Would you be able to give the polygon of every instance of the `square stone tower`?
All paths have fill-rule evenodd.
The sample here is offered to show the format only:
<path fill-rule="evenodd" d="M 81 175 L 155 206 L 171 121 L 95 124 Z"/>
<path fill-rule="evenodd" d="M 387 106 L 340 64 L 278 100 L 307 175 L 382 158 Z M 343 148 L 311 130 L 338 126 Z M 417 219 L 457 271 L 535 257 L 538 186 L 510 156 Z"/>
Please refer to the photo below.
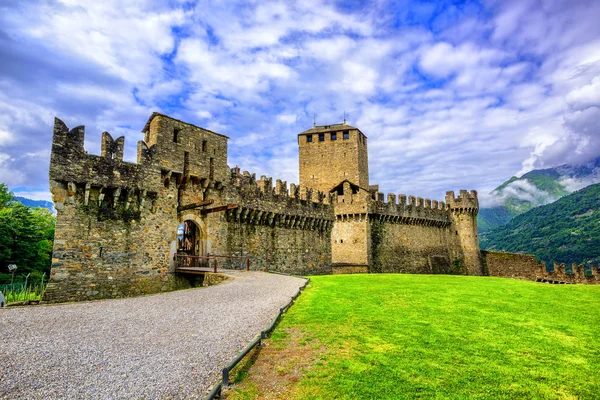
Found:
<path fill-rule="evenodd" d="M 316 126 L 298 135 L 299 157 L 299 185 L 316 189 L 328 194 L 334 187 L 346 179 L 364 189 L 369 188 L 367 137 L 358 129 L 345 123 L 339 124 Z"/>

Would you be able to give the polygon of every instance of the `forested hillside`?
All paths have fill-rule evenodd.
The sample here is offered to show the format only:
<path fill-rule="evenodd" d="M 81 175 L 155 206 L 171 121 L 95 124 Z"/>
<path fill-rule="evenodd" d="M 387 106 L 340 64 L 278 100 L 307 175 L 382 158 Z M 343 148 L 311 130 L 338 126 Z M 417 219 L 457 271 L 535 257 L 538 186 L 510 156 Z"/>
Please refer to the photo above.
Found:
<path fill-rule="evenodd" d="M 529 253 L 537 256 L 538 260 L 547 262 L 570 263 L 587 263 L 600 264 L 600 184 L 595 184 L 563 197 L 555 202 L 547 205 L 537 207 L 512 219 L 509 223 L 495 228 L 479 239 L 482 249 Z"/>
<path fill-rule="evenodd" d="M 12 276 L 8 272 L 7 265 L 12 264 L 18 265 L 15 275 L 15 281 L 19 281 L 21 277 L 31 273 L 29 281 L 38 281 L 45 272 L 47 280 L 50 270 L 55 224 L 55 217 L 50 211 L 44 208 L 33 208 L 25 206 L 16 200 L 5 185 L 0 183 L 0 284 L 10 282 Z"/>

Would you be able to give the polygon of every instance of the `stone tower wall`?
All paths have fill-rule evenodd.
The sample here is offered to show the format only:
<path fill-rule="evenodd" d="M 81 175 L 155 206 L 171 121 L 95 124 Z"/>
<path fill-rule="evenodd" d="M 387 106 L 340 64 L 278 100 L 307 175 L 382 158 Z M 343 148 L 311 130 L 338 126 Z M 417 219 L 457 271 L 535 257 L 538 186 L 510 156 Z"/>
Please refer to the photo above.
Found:
<path fill-rule="evenodd" d="M 227 136 L 216 133 L 154 112 L 144 130 L 145 137 L 142 143 L 144 147 L 152 148 L 154 163 L 161 168 L 178 173 L 184 173 L 192 178 L 199 177 L 210 178 L 216 182 L 225 182 L 228 176 L 229 170 L 227 163 Z M 138 155 L 138 164 L 140 161 L 140 155 Z"/>
<path fill-rule="evenodd" d="M 336 220 L 332 232 L 331 242 L 333 271 L 337 273 L 360 273 L 368 272 L 372 261 L 371 252 L 371 233 L 369 215 L 369 206 L 371 199 L 371 193 L 355 185 L 351 185 L 349 181 L 344 181 L 339 190 L 332 195 Z"/>
<path fill-rule="evenodd" d="M 123 139 L 114 140 L 106 131 L 102 136 L 102 156 L 89 155 L 83 150 L 84 128 L 80 126 L 69 131 L 62 121 L 57 119 L 55 123 L 50 170 L 50 188 L 57 211 L 57 217 L 51 274 L 45 295 L 45 301 L 64 301 L 126 296 L 185 287 L 186 283 L 169 273 L 169 243 L 177 231 L 176 187 L 161 184 L 161 170 L 149 162 L 151 156 L 147 155 L 141 164 L 122 162 Z"/>
<path fill-rule="evenodd" d="M 299 157 L 299 167 L 300 185 L 313 188 L 326 193 L 342 181 L 346 179 L 364 188 L 369 188 L 367 138 L 360 130 L 343 125 L 337 125 L 335 130 L 318 129 L 313 133 L 305 133 L 298 135 Z M 344 139 L 344 131 L 348 131 L 349 139 Z M 324 137 L 324 141 L 318 140 L 321 133 Z M 336 140 L 332 140 L 332 134 L 336 134 Z M 312 142 L 307 141 L 308 136 L 312 137 Z"/>
<path fill-rule="evenodd" d="M 468 270 L 468 275 L 482 275 L 482 264 L 479 246 L 477 228 L 477 214 L 479 209 L 477 192 L 473 190 L 469 192 L 465 190 L 461 190 L 457 198 L 452 190 L 446 193 L 446 202 L 449 207 L 454 230 L 460 241 L 460 245 L 464 255 L 464 262 Z"/>

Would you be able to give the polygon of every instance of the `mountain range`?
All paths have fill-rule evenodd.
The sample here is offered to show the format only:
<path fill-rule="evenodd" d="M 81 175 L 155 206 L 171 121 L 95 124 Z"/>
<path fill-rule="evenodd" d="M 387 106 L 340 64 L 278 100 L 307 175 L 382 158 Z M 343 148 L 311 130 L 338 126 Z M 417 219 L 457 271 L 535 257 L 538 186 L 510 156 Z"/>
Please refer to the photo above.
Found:
<path fill-rule="evenodd" d="M 47 208 L 48 209 L 53 213 L 57 212 L 56 211 L 52 202 L 43 200 L 34 200 L 18 196 L 14 196 L 14 199 L 18 201 L 20 203 L 26 206 L 31 207 Z"/>
<path fill-rule="evenodd" d="M 480 235 L 484 237 L 488 231 L 507 223 L 516 216 L 539 206 L 551 203 L 570 193 L 590 185 L 600 182 L 600 157 L 580 165 L 563 165 L 553 168 L 533 170 L 519 177 L 514 176 L 499 186 L 490 193 L 491 198 L 489 207 L 481 208 L 478 217 L 478 227 Z"/>

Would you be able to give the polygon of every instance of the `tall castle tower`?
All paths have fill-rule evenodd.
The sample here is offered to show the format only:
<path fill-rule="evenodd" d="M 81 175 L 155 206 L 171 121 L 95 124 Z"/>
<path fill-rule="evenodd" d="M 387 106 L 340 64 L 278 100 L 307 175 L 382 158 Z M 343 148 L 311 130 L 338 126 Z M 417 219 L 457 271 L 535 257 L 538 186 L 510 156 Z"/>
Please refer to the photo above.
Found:
<path fill-rule="evenodd" d="M 367 138 L 359 129 L 345 123 L 339 124 L 316 126 L 298 135 L 300 185 L 312 188 L 327 193 L 342 181 L 347 180 L 363 188 L 368 189 L 369 184 L 368 167 Z"/>
<path fill-rule="evenodd" d="M 446 202 L 449 207 L 452 221 L 460 241 L 464 256 L 464 260 L 468 270 L 468 275 L 482 275 L 482 265 L 478 239 L 477 226 L 477 216 L 479 208 L 477 191 L 473 190 L 469 192 L 466 190 L 460 190 L 458 198 L 453 191 L 446 192 Z"/>

